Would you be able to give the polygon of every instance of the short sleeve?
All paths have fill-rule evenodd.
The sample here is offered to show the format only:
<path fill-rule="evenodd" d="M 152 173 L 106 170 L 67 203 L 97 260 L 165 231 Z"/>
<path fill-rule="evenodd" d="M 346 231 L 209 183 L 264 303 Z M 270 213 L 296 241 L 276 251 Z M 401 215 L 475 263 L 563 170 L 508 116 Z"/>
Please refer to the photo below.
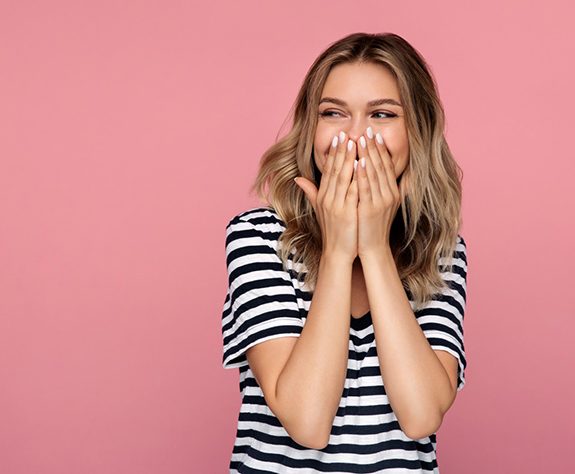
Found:
<path fill-rule="evenodd" d="M 453 267 L 452 272 L 444 271 L 440 272 L 449 287 L 441 293 L 435 296 L 414 314 L 432 349 L 446 351 L 453 355 L 458 360 L 458 378 L 457 391 L 461 391 L 465 383 L 465 369 L 467 365 L 464 346 L 464 331 L 463 326 L 466 296 L 467 260 L 466 243 L 462 236 L 458 235 L 457 243 L 453 257 Z M 440 265 L 445 265 L 444 261 L 440 260 Z M 445 267 L 440 266 L 440 270 Z"/>
<path fill-rule="evenodd" d="M 302 330 L 303 322 L 300 316 L 295 290 L 289 273 L 283 269 L 282 262 L 276 252 L 278 238 L 283 229 L 268 212 L 261 217 L 244 219 L 237 216 L 230 221 L 226 228 L 226 240 L 225 244 L 228 287 L 222 314 L 223 358 L 223 368 L 237 368 L 249 365 L 245 353 L 250 347 L 267 340 L 288 336 L 299 336 Z"/>

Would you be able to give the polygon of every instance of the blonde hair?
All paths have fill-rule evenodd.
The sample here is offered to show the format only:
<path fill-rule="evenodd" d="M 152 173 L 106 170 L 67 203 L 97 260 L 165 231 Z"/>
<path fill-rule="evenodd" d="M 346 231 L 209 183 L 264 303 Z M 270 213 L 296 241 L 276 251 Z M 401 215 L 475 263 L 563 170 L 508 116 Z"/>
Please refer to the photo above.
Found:
<path fill-rule="evenodd" d="M 295 263 L 302 262 L 307 270 L 303 281 L 312 291 L 315 287 L 322 250 L 322 235 L 313 208 L 303 191 L 292 179 L 302 175 L 319 186 L 319 173 L 313 157 L 313 145 L 318 116 L 317 111 L 326 79 L 334 66 L 345 63 L 369 62 L 385 66 L 393 75 L 397 82 L 404 110 L 409 146 L 409 162 L 401 178 L 401 206 L 391 227 L 390 246 L 405 290 L 418 308 L 447 287 L 439 271 L 439 258 L 447 258 L 447 271 L 452 271 L 452 257 L 457 245 L 460 225 L 462 171 L 452 156 L 444 135 L 445 117 L 434 80 L 421 54 L 401 37 L 392 33 L 373 34 L 353 33 L 333 43 L 317 58 L 308 71 L 290 113 L 293 117 L 292 129 L 261 156 L 259 171 L 249 193 L 254 192 L 274 209 L 286 226 L 279 240 L 278 253 L 285 267 L 290 252 Z"/>

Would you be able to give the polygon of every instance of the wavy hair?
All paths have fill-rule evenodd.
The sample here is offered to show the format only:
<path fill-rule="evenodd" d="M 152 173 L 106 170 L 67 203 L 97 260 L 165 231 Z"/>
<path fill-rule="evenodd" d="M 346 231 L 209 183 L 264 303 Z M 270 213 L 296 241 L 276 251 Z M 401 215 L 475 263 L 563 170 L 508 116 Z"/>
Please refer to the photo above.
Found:
<path fill-rule="evenodd" d="M 400 182 L 401 204 L 390 231 L 390 245 L 400 278 L 408 295 L 418 308 L 447 287 L 440 273 L 439 258 L 447 259 L 446 269 L 451 272 L 461 221 L 461 183 L 463 172 L 454 159 L 444 136 L 445 118 L 434 78 L 421 54 L 402 37 L 392 33 L 371 34 L 365 33 L 353 33 L 331 44 L 317 58 L 309 69 L 289 114 L 293 119 L 291 128 L 285 136 L 278 140 L 262 155 L 257 176 L 250 189 L 273 208 L 286 226 L 279 240 L 278 253 L 286 270 L 288 256 L 292 253 L 294 263 L 302 263 L 306 270 L 303 280 L 301 269 L 296 275 L 312 292 L 315 288 L 322 251 L 321 230 L 313 208 L 302 189 L 293 181 L 294 177 L 303 176 L 315 183 L 318 188 L 321 174 L 314 161 L 313 146 L 318 117 L 317 111 L 324 85 L 332 68 L 339 64 L 365 62 L 378 64 L 387 68 L 396 79 L 404 109 L 409 147 L 409 160 Z"/>

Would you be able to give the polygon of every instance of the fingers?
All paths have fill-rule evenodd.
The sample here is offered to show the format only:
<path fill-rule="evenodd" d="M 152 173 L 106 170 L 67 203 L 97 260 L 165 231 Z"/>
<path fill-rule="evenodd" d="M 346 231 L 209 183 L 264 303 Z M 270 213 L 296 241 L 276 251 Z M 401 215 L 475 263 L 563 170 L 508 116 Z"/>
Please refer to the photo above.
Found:
<path fill-rule="evenodd" d="M 367 130 L 367 135 L 364 139 L 369 157 L 371 158 L 372 170 L 374 181 L 378 182 L 378 188 L 380 192 L 380 197 L 390 194 L 390 184 L 388 181 L 387 170 L 386 172 L 387 163 L 383 160 L 388 158 L 386 152 L 382 155 L 376 146 L 372 129 L 369 126 Z"/>
<path fill-rule="evenodd" d="M 295 178 L 297 186 L 301 189 L 317 214 L 317 208 L 316 204 L 318 196 L 318 192 L 316 187 L 314 183 L 306 178 L 302 176 Z"/>
<path fill-rule="evenodd" d="M 371 200 L 373 204 L 380 204 L 384 202 L 388 203 L 398 199 L 399 193 L 395 176 L 394 166 L 389 153 L 379 132 L 375 138 L 371 127 L 368 127 L 366 135 L 360 136 L 360 155 L 365 153 L 366 161 L 366 165 L 365 174 L 370 187 L 371 195 Z"/>
<path fill-rule="evenodd" d="M 346 204 L 353 208 L 357 208 L 358 201 L 359 197 L 358 180 L 358 175 L 360 171 L 358 168 L 358 164 L 359 164 L 358 160 L 354 160 L 354 165 L 353 163 L 354 168 L 352 180 L 350 185 L 348 188 L 346 196 Z"/>
<path fill-rule="evenodd" d="M 324 168 L 320 182 L 318 194 L 318 198 L 321 197 L 326 196 L 329 186 L 330 178 L 334 164 L 336 154 L 339 148 L 340 141 L 339 136 L 335 135 L 332 140 L 326 161 L 325 160 Z"/>
<path fill-rule="evenodd" d="M 339 134 L 337 148 L 335 153 L 335 157 L 331 160 L 330 167 L 324 174 L 326 174 L 326 184 L 325 199 L 329 202 L 334 202 L 336 194 L 337 183 L 337 179 L 343 167 L 347 150 L 346 145 L 347 147 L 346 135 L 342 130 Z"/>
<path fill-rule="evenodd" d="M 358 155 L 360 158 L 360 165 L 362 169 L 358 178 L 358 184 L 360 200 L 369 202 L 373 202 L 379 192 L 380 194 L 379 184 L 368 153 L 364 136 L 361 136 L 359 140 Z M 362 161 L 365 166 L 362 166 Z"/>
<path fill-rule="evenodd" d="M 397 179 L 395 173 L 395 167 L 390 154 L 379 131 L 376 135 L 375 139 L 368 140 L 368 147 L 371 141 L 374 151 L 372 156 L 379 156 L 382 164 L 382 175 L 386 175 L 387 190 L 389 190 L 394 197 L 398 197 L 400 193 L 397 184 Z"/>
<path fill-rule="evenodd" d="M 344 206 L 348 190 L 354 171 L 354 163 L 356 155 L 356 143 L 350 139 L 347 142 L 346 152 L 345 153 L 341 170 L 336 178 L 336 182 L 334 199 L 334 203 L 340 207 Z"/>

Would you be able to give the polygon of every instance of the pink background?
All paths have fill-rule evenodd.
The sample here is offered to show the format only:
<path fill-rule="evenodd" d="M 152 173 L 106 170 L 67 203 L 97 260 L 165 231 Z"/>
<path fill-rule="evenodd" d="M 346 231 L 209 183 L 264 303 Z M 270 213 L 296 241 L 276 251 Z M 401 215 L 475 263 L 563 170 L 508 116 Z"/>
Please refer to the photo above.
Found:
<path fill-rule="evenodd" d="M 0 473 L 169 474 L 227 472 L 240 402 L 237 371 L 222 370 L 221 312 L 226 288 L 223 227 L 234 214 L 261 203 L 247 193 L 262 153 L 275 140 L 311 61 L 330 43 L 354 31 L 399 33 L 420 50 L 432 67 L 447 114 L 449 143 L 464 172 L 463 234 L 468 246 L 468 304 L 465 317 L 466 383 L 438 433 L 438 460 L 442 474 L 571 472 L 574 436 L 574 222 L 574 8 L 566 1 L 406 2 L 195 2 L 157 1 L 41 2 L 3 0 L 0 5 Z"/>

